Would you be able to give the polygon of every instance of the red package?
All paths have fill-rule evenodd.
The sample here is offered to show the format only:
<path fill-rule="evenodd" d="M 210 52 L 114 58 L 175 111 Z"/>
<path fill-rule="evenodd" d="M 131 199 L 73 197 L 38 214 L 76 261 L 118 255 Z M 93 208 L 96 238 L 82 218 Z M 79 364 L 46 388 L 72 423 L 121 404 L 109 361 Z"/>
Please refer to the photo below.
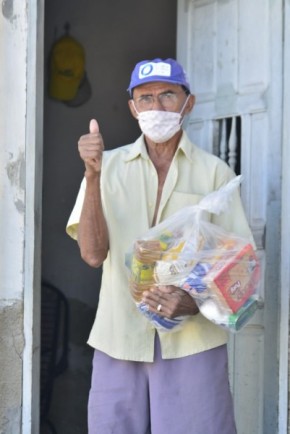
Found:
<path fill-rule="evenodd" d="M 251 244 L 247 244 L 239 251 L 232 251 L 230 255 L 228 253 L 214 264 L 204 279 L 208 286 L 216 295 L 220 293 L 222 297 L 233 312 L 237 312 L 250 296 L 255 293 L 260 276 L 260 268 L 258 260 Z"/>

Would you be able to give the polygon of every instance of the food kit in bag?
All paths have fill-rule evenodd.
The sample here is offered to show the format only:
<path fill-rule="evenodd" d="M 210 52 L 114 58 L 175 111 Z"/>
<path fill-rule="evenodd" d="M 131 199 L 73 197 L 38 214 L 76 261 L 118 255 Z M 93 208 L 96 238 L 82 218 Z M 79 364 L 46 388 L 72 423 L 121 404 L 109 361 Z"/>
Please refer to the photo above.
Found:
<path fill-rule="evenodd" d="M 258 299 L 257 290 L 260 278 L 260 265 L 253 247 L 248 240 L 226 231 L 222 228 L 202 218 L 204 211 L 215 214 L 219 214 L 227 209 L 233 193 L 239 186 L 242 177 L 238 176 L 220 189 L 207 195 L 196 205 L 183 208 L 161 223 L 152 228 L 141 238 L 135 241 L 127 263 L 129 270 L 130 291 L 138 309 L 144 315 L 161 331 L 177 330 L 188 317 L 167 318 L 149 311 L 148 306 L 142 301 L 142 293 L 155 285 L 173 285 L 182 289 L 187 292 L 195 299 L 201 314 L 214 323 L 231 331 L 238 331 L 248 322 L 258 307 Z"/>

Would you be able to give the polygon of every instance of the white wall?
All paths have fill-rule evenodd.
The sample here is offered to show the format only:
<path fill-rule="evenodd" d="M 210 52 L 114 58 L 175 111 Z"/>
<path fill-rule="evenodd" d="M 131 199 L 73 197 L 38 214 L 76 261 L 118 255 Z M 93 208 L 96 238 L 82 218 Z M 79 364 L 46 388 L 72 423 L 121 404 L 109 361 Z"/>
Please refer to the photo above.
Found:
<path fill-rule="evenodd" d="M 0 191 L 1 197 L 0 220 L 1 228 L 6 228 L 1 233 L 0 253 L 1 297 L 8 299 L 21 299 L 23 290 L 23 246 L 24 218 L 25 214 L 24 203 L 25 181 L 25 126 L 26 104 L 26 61 L 27 39 L 26 23 L 24 14 L 25 4 L 19 1 L 9 6 L 8 2 L 3 4 L 0 19 L 1 28 L 0 49 L 1 74 L 0 91 L 0 110 L 1 114 L 0 119 L 0 159 L 2 168 L 0 172 Z M 16 56 L 9 55 L 16 50 Z M 10 261 L 13 256 L 14 260 Z"/>
<path fill-rule="evenodd" d="M 0 196 L 0 312 L 0 394 L 0 432 L 20 434 L 21 418 L 21 400 L 22 356 L 24 344 L 23 333 L 23 276 L 25 205 L 24 201 L 25 183 L 25 127 L 26 105 L 26 60 L 27 40 L 26 21 L 24 12 L 26 3 L 20 1 L 2 3 L 2 12 L 0 16 L 0 62 L 1 66 L 0 85 Z M 9 54 L 15 52 L 15 58 Z"/>

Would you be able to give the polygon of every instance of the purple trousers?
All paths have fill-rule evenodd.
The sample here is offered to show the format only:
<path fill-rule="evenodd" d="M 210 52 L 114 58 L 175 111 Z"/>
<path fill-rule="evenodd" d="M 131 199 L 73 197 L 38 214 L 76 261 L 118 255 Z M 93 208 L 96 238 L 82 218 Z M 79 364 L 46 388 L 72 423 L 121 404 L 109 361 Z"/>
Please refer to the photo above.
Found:
<path fill-rule="evenodd" d="M 160 345 L 158 335 L 155 340 L 155 354 L 153 363 L 136 362 L 117 360 L 97 350 L 94 355 L 93 362 L 92 382 L 89 396 L 88 411 L 88 422 L 89 434 L 236 434 L 232 398 L 229 386 L 228 373 L 227 347 L 224 345 L 195 355 L 177 359 L 163 360 L 161 356 Z"/>

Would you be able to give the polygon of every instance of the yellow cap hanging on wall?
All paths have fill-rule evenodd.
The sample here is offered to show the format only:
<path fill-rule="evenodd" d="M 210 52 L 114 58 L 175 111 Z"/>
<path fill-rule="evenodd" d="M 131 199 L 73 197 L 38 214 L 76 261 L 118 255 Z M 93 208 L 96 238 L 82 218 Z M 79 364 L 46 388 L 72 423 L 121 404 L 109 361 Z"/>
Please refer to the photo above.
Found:
<path fill-rule="evenodd" d="M 62 101 L 69 101 L 74 99 L 78 91 L 81 82 L 84 77 L 85 71 L 85 55 L 84 50 L 81 44 L 69 35 L 65 35 L 55 42 L 52 48 L 50 60 L 49 95 L 52 98 Z"/>

